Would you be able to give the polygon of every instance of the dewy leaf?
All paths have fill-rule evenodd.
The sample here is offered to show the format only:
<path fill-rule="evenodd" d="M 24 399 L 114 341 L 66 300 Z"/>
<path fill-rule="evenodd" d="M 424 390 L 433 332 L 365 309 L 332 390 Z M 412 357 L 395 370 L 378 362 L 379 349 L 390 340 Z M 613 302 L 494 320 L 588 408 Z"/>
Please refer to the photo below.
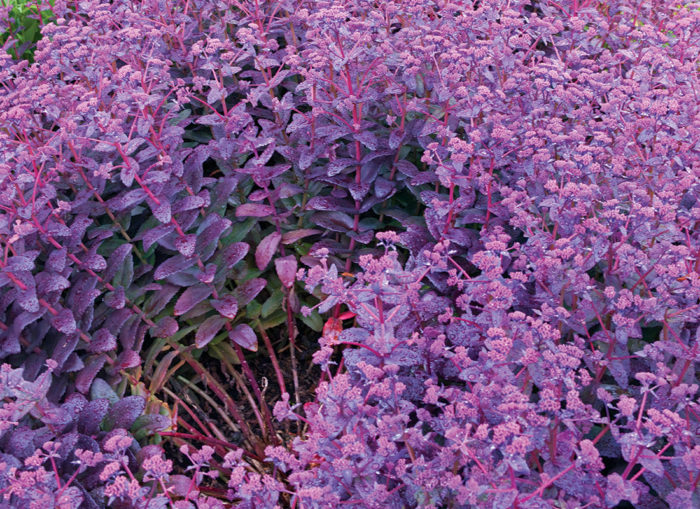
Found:
<path fill-rule="evenodd" d="M 228 246 L 225 250 L 223 256 L 225 264 L 228 269 L 232 268 L 233 266 L 245 257 L 249 250 L 249 244 L 242 242 L 238 242 Z"/>
<path fill-rule="evenodd" d="M 291 244 L 303 238 L 313 235 L 322 233 L 322 231 L 317 229 L 301 229 L 297 230 L 294 230 L 284 233 L 281 240 L 282 244 L 286 245 Z"/>
<path fill-rule="evenodd" d="M 257 336 L 251 327 L 246 324 L 239 324 L 229 332 L 229 338 L 242 347 L 252 351 L 257 351 Z"/>
<path fill-rule="evenodd" d="M 212 288 L 210 285 L 202 284 L 196 285 L 186 289 L 177 301 L 174 307 L 174 315 L 179 316 L 185 313 L 208 297 L 212 292 Z"/>
<path fill-rule="evenodd" d="M 353 229 L 353 220 L 349 215 L 342 212 L 333 211 L 331 212 L 317 212 L 312 216 L 311 221 L 317 225 L 332 231 L 344 233 Z"/>
<path fill-rule="evenodd" d="M 100 353 L 112 351 L 116 348 L 117 345 L 115 336 L 106 328 L 100 328 L 92 337 L 91 341 L 88 346 L 88 351 L 95 353 Z"/>
<path fill-rule="evenodd" d="M 145 408 L 145 399 L 141 396 L 127 396 L 113 404 L 106 416 L 106 428 L 110 430 L 117 428 L 129 429 L 134 422 L 142 413 Z"/>
<path fill-rule="evenodd" d="M 177 332 L 179 328 L 178 323 L 173 317 L 167 316 L 159 321 L 156 326 L 153 330 L 153 336 L 160 338 L 165 338 L 169 337 L 173 335 Z"/>
<path fill-rule="evenodd" d="M 144 250 L 148 251 L 152 245 L 162 238 L 174 231 L 174 225 L 170 224 L 162 224 L 148 230 L 143 234 L 142 238 L 143 246 Z"/>
<path fill-rule="evenodd" d="M 229 320 L 221 315 L 216 315 L 208 318 L 201 325 L 197 330 L 195 338 L 195 344 L 197 348 L 202 348 L 208 344 L 225 324 Z"/>
<path fill-rule="evenodd" d="M 188 259 L 181 255 L 176 255 L 159 265 L 154 274 L 154 280 L 161 280 L 188 268 L 195 263 L 195 259 Z"/>
<path fill-rule="evenodd" d="M 105 304 L 110 307 L 116 309 L 120 309 L 124 307 L 125 303 L 125 293 L 123 287 L 119 286 L 114 291 L 109 293 L 105 295 L 104 300 Z"/>
<path fill-rule="evenodd" d="M 272 206 L 263 204 L 246 203 L 237 207 L 235 215 L 238 217 L 246 217 L 250 216 L 255 217 L 264 217 L 269 216 L 274 214 L 275 210 Z"/>
<path fill-rule="evenodd" d="M 210 301 L 213 307 L 223 316 L 229 319 L 233 319 L 236 315 L 238 310 L 238 304 L 236 298 L 232 295 L 229 294 L 221 297 L 220 299 L 213 299 Z"/>
<path fill-rule="evenodd" d="M 279 258 L 275 260 L 275 269 L 280 280 L 285 288 L 291 288 L 293 285 L 296 277 L 297 267 L 297 261 L 294 255 L 290 255 L 283 258 Z"/>
<path fill-rule="evenodd" d="M 71 310 L 64 307 L 52 320 L 52 325 L 60 332 L 64 334 L 71 334 L 76 331 L 76 323 L 73 314 Z"/>
<path fill-rule="evenodd" d="M 188 234 L 184 236 L 179 236 L 175 241 L 175 246 L 182 255 L 189 258 L 194 254 L 196 244 L 197 236 L 193 234 Z"/>
<path fill-rule="evenodd" d="M 162 223 L 166 224 L 170 223 L 171 219 L 171 206 L 168 200 L 162 199 L 160 204 L 156 206 L 152 209 L 155 217 Z"/>
<path fill-rule="evenodd" d="M 132 249 L 132 245 L 129 243 L 124 243 L 115 248 L 109 256 L 107 264 L 107 268 L 104 272 L 102 276 L 106 281 L 111 281 L 121 267 L 124 261 Z"/>
<path fill-rule="evenodd" d="M 257 266 L 261 271 L 266 268 L 277 248 L 281 239 L 281 235 L 277 232 L 273 232 L 262 239 L 256 249 L 255 257 Z"/>
<path fill-rule="evenodd" d="M 265 279 L 258 278 L 254 278 L 241 284 L 234 292 L 234 294 L 238 301 L 239 307 L 243 307 L 256 297 L 261 290 L 266 286 L 267 282 Z"/>

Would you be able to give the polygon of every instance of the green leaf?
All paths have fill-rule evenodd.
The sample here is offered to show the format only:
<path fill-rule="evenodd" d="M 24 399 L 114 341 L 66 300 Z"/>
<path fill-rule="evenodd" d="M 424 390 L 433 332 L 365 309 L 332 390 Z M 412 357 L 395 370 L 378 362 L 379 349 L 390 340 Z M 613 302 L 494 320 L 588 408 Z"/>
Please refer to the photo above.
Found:
<path fill-rule="evenodd" d="M 258 318 L 260 316 L 262 309 L 262 305 L 255 300 L 249 302 L 246 308 L 246 316 L 253 320 Z"/>
<path fill-rule="evenodd" d="M 281 309 L 282 301 L 284 296 L 281 290 L 278 290 L 273 292 L 271 296 L 266 300 L 262 306 L 261 313 L 262 318 L 266 318 L 276 311 Z"/>
<path fill-rule="evenodd" d="M 303 323 L 316 332 L 322 332 L 323 328 L 323 321 L 320 315 L 316 311 L 312 311 L 312 313 L 307 317 L 302 315 L 301 319 Z"/>
<path fill-rule="evenodd" d="M 267 329 L 274 328 L 286 322 L 287 316 L 286 311 L 279 309 L 267 318 L 261 322 L 262 329 Z"/>

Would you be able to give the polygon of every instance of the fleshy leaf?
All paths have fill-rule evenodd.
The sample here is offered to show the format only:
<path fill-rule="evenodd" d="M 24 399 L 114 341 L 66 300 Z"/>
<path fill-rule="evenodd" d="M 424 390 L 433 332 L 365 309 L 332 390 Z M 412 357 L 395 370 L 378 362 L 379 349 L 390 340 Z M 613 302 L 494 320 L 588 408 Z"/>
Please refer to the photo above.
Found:
<path fill-rule="evenodd" d="M 175 241 L 175 246 L 180 253 L 184 256 L 189 258 L 193 255 L 195 250 L 197 236 L 193 234 L 189 234 L 187 235 L 178 237 Z"/>
<path fill-rule="evenodd" d="M 256 249 L 255 257 L 257 266 L 261 271 L 266 268 L 277 248 L 281 239 L 281 235 L 277 232 L 273 232 L 262 239 Z"/>
<path fill-rule="evenodd" d="M 154 274 L 154 280 L 161 280 L 188 268 L 195 263 L 195 259 L 188 259 L 181 255 L 176 255 L 159 265 Z"/>
<path fill-rule="evenodd" d="M 236 289 L 234 293 L 238 301 L 239 307 L 245 306 L 258 295 L 259 292 L 266 286 L 267 282 L 266 280 L 259 278 L 254 278 L 245 282 Z"/>
<path fill-rule="evenodd" d="M 229 319 L 233 319 L 236 315 L 238 310 L 238 303 L 236 299 L 233 295 L 226 295 L 218 299 L 213 299 L 210 301 L 213 307 L 223 316 Z"/>
<path fill-rule="evenodd" d="M 198 284 L 198 285 L 187 288 L 176 302 L 174 309 L 174 315 L 179 316 L 185 313 L 208 297 L 212 292 L 211 286 L 203 284 Z"/>
<path fill-rule="evenodd" d="M 293 285 L 296 277 L 297 267 L 297 261 L 294 255 L 290 255 L 285 257 L 276 259 L 274 263 L 277 274 L 280 280 L 285 288 L 291 288 Z"/>
<path fill-rule="evenodd" d="M 110 430 L 117 428 L 129 429 L 134 422 L 142 413 L 145 407 L 146 400 L 141 396 L 127 396 L 113 404 L 106 416 L 106 428 Z"/>
<path fill-rule="evenodd" d="M 230 269 L 237 263 L 245 257 L 249 250 L 249 244 L 242 242 L 238 242 L 228 246 L 225 250 L 223 256 L 226 267 Z"/>
<path fill-rule="evenodd" d="M 257 336 L 251 327 L 246 324 L 239 324 L 229 332 L 229 338 L 242 347 L 252 351 L 257 351 Z"/>
<path fill-rule="evenodd" d="M 71 310 L 64 307 L 52 320 L 52 325 L 60 332 L 64 334 L 71 334 L 76 331 L 76 323 L 73 314 Z"/>
<path fill-rule="evenodd" d="M 268 216 L 273 215 L 275 211 L 273 207 L 269 205 L 261 204 L 249 203 L 245 203 L 239 206 L 238 206 L 235 213 L 236 217 L 264 217 Z"/>
<path fill-rule="evenodd" d="M 228 319 L 220 315 L 216 315 L 208 318 L 201 325 L 197 330 L 195 338 L 195 344 L 197 348 L 202 348 L 210 342 L 228 320 Z"/>

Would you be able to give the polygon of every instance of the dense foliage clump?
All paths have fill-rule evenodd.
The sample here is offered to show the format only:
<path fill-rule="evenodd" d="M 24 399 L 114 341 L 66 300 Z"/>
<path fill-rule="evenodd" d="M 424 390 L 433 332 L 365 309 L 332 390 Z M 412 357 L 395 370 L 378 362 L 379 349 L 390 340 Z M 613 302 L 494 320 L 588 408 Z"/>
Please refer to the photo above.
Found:
<path fill-rule="evenodd" d="M 0 507 L 397 508 L 693 507 L 700 505 L 700 413 L 697 370 L 700 359 L 700 4 L 696 2 L 503 0 L 445 1 L 290 0 L 40 1 L 0 9 L 0 247 Z"/>

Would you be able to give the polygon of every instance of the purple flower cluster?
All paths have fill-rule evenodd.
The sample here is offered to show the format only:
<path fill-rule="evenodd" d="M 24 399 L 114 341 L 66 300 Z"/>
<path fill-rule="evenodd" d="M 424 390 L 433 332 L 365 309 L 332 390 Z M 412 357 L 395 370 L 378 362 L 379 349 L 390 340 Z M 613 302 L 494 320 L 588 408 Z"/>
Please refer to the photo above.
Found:
<path fill-rule="evenodd" d="M 691 507 L 700 505 L 700 418 L 698 368 L 700 357 L 700 5 L 697 1 L 555 0 L 317 0 L 36 1 L 40 34 L 25 32 L 8 7 L 0 12 L 0 227 L 0 507 L 290 508 L 341 507 L 507 508 L 582 507 Z"/>

